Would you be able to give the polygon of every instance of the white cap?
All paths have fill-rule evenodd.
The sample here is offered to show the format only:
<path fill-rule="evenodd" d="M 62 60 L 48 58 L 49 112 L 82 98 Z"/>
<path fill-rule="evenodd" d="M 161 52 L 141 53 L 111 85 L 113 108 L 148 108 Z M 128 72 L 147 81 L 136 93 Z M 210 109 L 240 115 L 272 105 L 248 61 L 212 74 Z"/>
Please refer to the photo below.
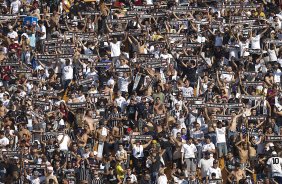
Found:
<path fill-rule="evenodd" d="M 273 150 L 272 155 L 277 155 L 277 153 L 278 152 L 274 151 Z"/>
<path fill-rule="evenodd" d="M 96 155 L 99 153 L 96 151 L 94 151 L 93 154 Z"/>
<path fill-rule="evenodd" d="M 23 36 L 27 38 L 28 38 L 28 37 L 27 33 L 24 33 L 20 36 Z"/>
<path fill-rule="evenodd" d="M 274 144 L 273 143 L 269 143 L 269 147 L 274 147 Z"/>

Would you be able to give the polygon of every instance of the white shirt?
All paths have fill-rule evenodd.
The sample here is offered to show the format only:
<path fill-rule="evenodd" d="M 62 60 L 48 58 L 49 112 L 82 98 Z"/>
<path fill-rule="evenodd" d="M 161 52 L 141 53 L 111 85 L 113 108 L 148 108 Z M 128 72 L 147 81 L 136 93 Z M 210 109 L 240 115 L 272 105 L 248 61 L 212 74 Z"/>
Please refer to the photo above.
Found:
<path fill-rule="evenodd" d="M 83 158 L 89 158 L 90 152 L 86 152 L 88 153 L 83 153 L 83 156 L 82 154 Z"/>
<path fill-rule="evenodd" d="M 200 169 L 201 167 L 201 177 L 203 178 L 207 176 L 207 173 L 210 167 L 214 166 L 213 165 L 214 158 L 205 159 L 203 158 L 199 161 L 198 166 Z"/>
<path fill-rule="evenodd" d="M 0 100 L 3 101 L 3 99 L 4 93 L 0 93 Z"/>
<path fill-rule="evenodd" d="M 10 100 L 8 98 L 7 100 L 3 100 L 3 105 L 6 107 L 8 107 L 9 103 Z"/>
<path fill-rule="evenodd" d="M 197 152 L 197 150 L 196 146 L 192 143 L 193 144 L 188 145 L 190 144 L 183 144 L 181 149 L 181 153 L 184 153 L 184 158 L 195 158 L 195 152 Z"/>
<path fill-rule="evenodd" d="M 13 32 L 9 32 L 7 35 L 8 38 L 14 37 L 15 38 L 19 37 L 18 36 L 17 32 L 15 31 L 11 31 Z"/>
<path fill-rule="evenodd" d="M 280 83 L 281 77 L 282 74 L 280 69 L 276 69 L 278 70 L 274 71 L 274 82 L 276 83 Z"/>
<path fill-rule="evenodd" d="M 86 100 L 85 96 L 83 95 L 79 96 L 76 98 L 81 102 L 85 102 Z"/>
<path fill-rule="evenodd" d="M 215 145 L 211 142 L 208 144 L 204 144 L 203 146 L 203 150 L 201 151 L 205 152 L 210 150 L 214 150 L 215 149 Z"/>
<path fill-rule="evenodd" d="M 40 40 L 46 39 L 46 28 L 43 24 L 40 28 L 40 31 L 45 34 L 42 34 L 42 37 L 41 35 Z"/>
<path fill-rule="evenodd" d="M 167 179 L 166 175 L 162 175 L 158 177 L 158 180 L 157 184 L 167 184 L 168 183 L 168 179 Z"/>
<path fill-rule="evenodd" d="M 146 4 L 149 5 L 153 5 L 153 1 L 151 0 L 146 0 Z"/>
<path fill-rule="evenodd" d="M 173 128 L 171 132 L 172 135 L 175 139 L 177 137 L 177 133 L 181 133 L 181 126 L 178 130 L 178 128 Z"/>
<path fill-rule="evenodd" d="M 269 61 L 277 61 L 277 57 L 276 52 L 277 51 L 268 49 L 269 59 Z"/>
<path fill-rule="evenodd" d="M 280 157 L 272 157 L 268 159 L 267 164 L 268 165 L 270 166 L 272 173 L 277 173 L 282 174 L 282 167 L 281 169 L 282 163 L 282 158 Z"/>
<path fill-rule="evenodd" d="M 248 39 L 245 43 L 241 42 L 239 42 L 240 51 L 240 55 L 241 57 L 248 56 L 249 56 L 249 52 L 247 50 L 249 47 L 249 42 Z"/>
<path fill-rule="evenodd" d="M 115 42 L 117 43 L 110 42 L 111 53 L 111 57 L 116 57 L 120 56 L 121 52 L 120 47 L 121 47 L 121 43 L 123 42 L 120 41 Z"/>
<path fill-rule="evenodd" d="M 193 97 L 194 95 L 194 89 L 191 87 L 181 87 L 182 93 L 184 98 L 185 97 Z"/>
<path fill-rule="evenodd" d="M 136 158 L 140 158 L 144 157 L 143 146 L 142 145 L 138 146 L 134 145 L 132 150 L 133 152 L 133 156 Z"/>
<path fill-rule="evenodd" d="M 128 92 L 129 78 L 130 77 L 125 78 L 123 77 L 119 77 L 118 83 L 119 89 L 120 91 L 124 92 Z"/>
<path fill-rule="evenodd" d="M 256 36 L 251 38 L 251 48 L 254 49 L 260 49 L 260 40 L 261 36 L 259 35 Z"/>
<path fill-rule="evenodd" d="M 58 135 L 57 140 L 58 138 L 58 142 L 59 142 L 63 139 L 62 143 L 59 145 L 61 151 L 68 151 L 68 143 L 70 140 L 69 136 L 67 135 L 64 136 L 64 140 L 63 137 L 63 135 Z"/>
<path fill-rule="evenodd" d="M 196 42 L 197 41 L 199 43 L 205 43 L 206 39 L 206 38 L 200 35 L 198 35 L 197 38 Z"/>
<path fill-rule="evenodd" d="M 226 127 L 221 127 L 223 128 L 218 129 L 220 128 L 216 128 L 217 142 L 218 143 L 226 143 L 226 136 L 225 135 L 226 131 Z"/>
<path fill-rule="evenodd" d="M 129 177 L 131 178 L 131 183 L 132 183 L 136 182 L 137 184 L 137 178 L 134 174 L 130 174 L 128 177 L 127 173 L 124 178 L 124 182 L 122 183 L 126 184 L 126 178 Z"/>
<path fill-rule="evenodd" d="M 92 55 L 93 53 L 93 51 L 89 48 L 87 47 L 83 47 L 84 53 L 86 55 Z"/>
<path fill-rule="evenodd" d="M 207 172 L 207 177 L 208 175 L 211 180 L 212 176 L 212 173 L 215 173 L 216 175 L 216 177 L 214 178 L 219 179 L 223 178 L 222 177 L 221 173 L 221 169 L 219 167 L 215 168 L 214 167 L 210 167 Z"/>
<path fill-rule="evenodd" d="M 4 137 L 0 139 L 0 145 L 3 146 L 7 146 L 9 143 L 9 139 L 6 137 Z"/>
<path fill-rule="evenodd" d="M 173 177 L 174 182 L 177 184 L 188 184 L 188 181 L 185 179 L 180 179 L 176 177 Z"/>
<path fill-rule="evenodd" d="M 127 103 L 125 98 L 121 96 L 119 98 L 118 96 L 115 100 L 115 104 L 116 102 L 117 106 L 119 106 L 122 110 L 123 111 Z"/>
<path fill-rule="evenodd" d="M 10 4 L 10 5 L 12 9 L 12 14 L 17 14 L 19 12 L 19 8 L 21 4 L 22 3 L 18 0 L 14 1 Z"/>
<path fill-rule="evenodd" d="M 182 100 L 178 100 L 177 98 L 174 98 L 172 102 L 172 106 L 173 104 L 172 109 L 173 110 L 175 110 L 175 105 L 178 104 L 179 104 L 179 110 L 182 110 L 183 102 Z"/>
<path fill-rule="evenodd" d="M 40 180 L 41 181 L 39 177 L 37 178 L 36 178 L 33 176 L 27 176 L 27 178 L 30 182 L 31 180 L 31 184 L 40 184 Z"/>
<path fill-rule="evenodd" d="M 168 63 L 170 63 L 170 59 L 172 59 L 173 58 L 171 54 L 167 53 L 168 54 L 165 54 L 164 53 L 160 55 L 160 58 L 167 59 L 168 59 Z"/>
<path fill-rule="evenodd" d="M 72 80 L 73 78 L 73 70 L 72 66 L 64 66 L 62 73 L 63 73 L 63 79 L 66 80 Z"/>
<path fill-rule="evenodd" d="M 231 82 L 233 77 L 233 74 L 231 74 L 223 73 L 223 75 L 222 73 L 220 77 L 223 81 L 224 79 L 228 82 Z"/>

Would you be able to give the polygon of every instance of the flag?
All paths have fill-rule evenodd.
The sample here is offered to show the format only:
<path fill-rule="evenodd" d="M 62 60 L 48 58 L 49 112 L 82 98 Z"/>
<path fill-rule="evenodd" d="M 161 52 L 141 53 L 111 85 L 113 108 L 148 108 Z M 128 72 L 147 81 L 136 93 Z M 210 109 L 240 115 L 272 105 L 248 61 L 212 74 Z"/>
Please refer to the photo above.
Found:
<path fill-rule="evenodd" d="M 195 92 L 195 96 L 198 97 L 200 92 L 200 84 L 201 80 L 200 82 L 201 78 L 199 76 L 198 79 L 197 84 Z"/>

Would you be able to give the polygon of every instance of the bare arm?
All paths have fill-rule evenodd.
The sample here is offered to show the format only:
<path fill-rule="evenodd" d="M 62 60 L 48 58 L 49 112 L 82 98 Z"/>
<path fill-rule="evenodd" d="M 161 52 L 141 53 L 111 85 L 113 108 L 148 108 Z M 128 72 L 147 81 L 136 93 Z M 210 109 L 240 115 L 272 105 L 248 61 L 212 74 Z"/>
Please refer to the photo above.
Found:
<path fill-rule="evenodd" d="M 150 140 L 147 144 L 143 145 L 144 150 L 145 149 L 151 144 L 152 140 Z"/>

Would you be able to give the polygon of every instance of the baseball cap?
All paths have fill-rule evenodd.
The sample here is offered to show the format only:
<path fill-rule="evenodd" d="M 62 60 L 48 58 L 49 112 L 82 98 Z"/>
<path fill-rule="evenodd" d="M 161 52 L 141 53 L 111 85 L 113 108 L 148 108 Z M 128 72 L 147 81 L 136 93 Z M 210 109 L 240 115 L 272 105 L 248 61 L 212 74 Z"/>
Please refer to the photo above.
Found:
<path fill-rule="evenodd" d="M 278 152 L 274 151 L 272 153 L 273 157 L 275 155 L 277 155 L 277 153 Z"/>

